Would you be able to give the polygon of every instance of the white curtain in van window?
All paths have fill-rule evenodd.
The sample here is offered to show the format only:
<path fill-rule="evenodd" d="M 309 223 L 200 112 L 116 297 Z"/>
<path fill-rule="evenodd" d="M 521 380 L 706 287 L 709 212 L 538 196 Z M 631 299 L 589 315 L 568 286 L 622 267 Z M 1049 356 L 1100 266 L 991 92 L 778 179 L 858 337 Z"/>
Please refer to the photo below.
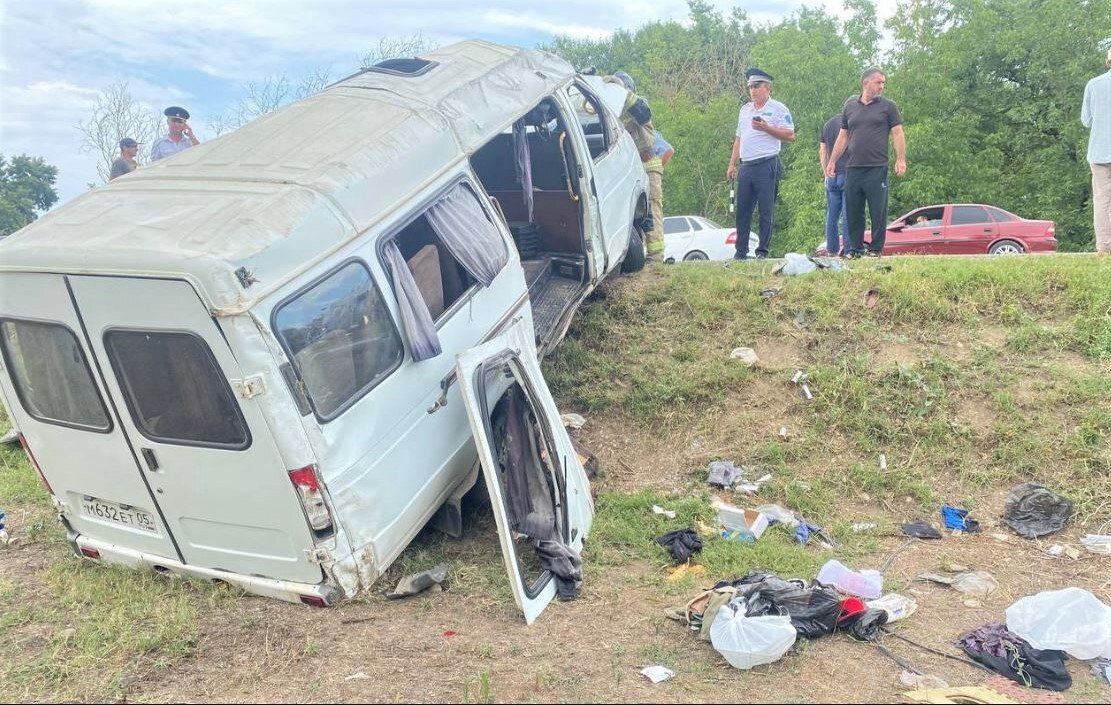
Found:
<path fill-rule="evenodd" d="M 397 246 L 396 241 L 392 239 L 385 244 L 384 253 L 390 270 L 394 293 L 399 306 L 403 326 L 411 348 L 414 362 L 432 358 L 441 354 L 442 350 L 433 320 L 424 299 L 408 265 Z"/>
<path fill-rule="evenodd" d="M 508 249 L 503 238 L 496 227 L 487 217 L 472 191 L 463 184 L 458 184 L 429 208 L 425 215 L 436 233 L 455 258 L 484 286 L 489 286 L 508 260 Z"/>
<path fill-rule="evenodd" d="M 531 158 L 529 149 L 525 119 L 523 118 L 514 123 L 513 131 L 517 177 L 522 186 L 523 199 L 527 209 L 528 222 L 533 222 L 534 203 Z"/>

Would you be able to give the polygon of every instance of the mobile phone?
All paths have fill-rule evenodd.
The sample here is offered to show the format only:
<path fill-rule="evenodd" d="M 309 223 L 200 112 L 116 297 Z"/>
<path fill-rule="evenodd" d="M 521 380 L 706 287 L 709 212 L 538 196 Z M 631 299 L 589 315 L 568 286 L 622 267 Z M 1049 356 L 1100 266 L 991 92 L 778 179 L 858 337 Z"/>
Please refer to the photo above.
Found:
<path fill-rule="evenodd" d="M 755 122 L 764 122 L 764 120 L 761 116 L 757 115 L 751 119 Z"/>

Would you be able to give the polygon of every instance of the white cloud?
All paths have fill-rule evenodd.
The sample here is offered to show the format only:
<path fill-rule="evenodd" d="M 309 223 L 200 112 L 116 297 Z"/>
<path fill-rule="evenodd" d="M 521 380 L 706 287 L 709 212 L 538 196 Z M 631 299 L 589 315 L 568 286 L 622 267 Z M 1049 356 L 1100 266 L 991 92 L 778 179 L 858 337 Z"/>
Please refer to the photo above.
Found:
<path fill-rule="evenodd" d="M 3 54 L 0 58 L 0 143 L 5 151 L 39 154 L 61 169 L 59 190 L 64 200 L 78 193 L 96 176 L 92 158 L 78 153 L 80 138 L 74 124 L 88 116 L 100 89 L 125 80 L 137 101 L 153 110 L 172 104 L 184 105 L 197 117 L 219 114 L 238 96 L 239 85 L 284 73 L 293 78 L 313 67 L 330 67 L 335 78 L 350 73 L 381 37 L 408 37 L 419 33 L 432 46 L 477 36 L 503 42 L 530 45 L 558 34 L 581 38 L 601 39 L 617 29 L 634 29 L 651 21 L 687 21 L 689 11 L 685 0 L 565 0 L 559 3 L 523 3 L 516 0 L 488 0 L 479 8 L 454 0 L 268 0 L 265 4 L 243 0 L 189 0 L 183 3 L 151 3 L 147 0 L 0 0 L 3 23 Z M 797 8 L 803 0 L 748 0 L 743 6 L 755 22 L 775 21 Z M 881 19 L 891 16 L 897 0 L 879 0 Z M 843 14 L 842 6 L 834 0 L 821 0 L 829 12 Z M 736 2 L 717 0 L 715 7 L 728 14 Z"/>

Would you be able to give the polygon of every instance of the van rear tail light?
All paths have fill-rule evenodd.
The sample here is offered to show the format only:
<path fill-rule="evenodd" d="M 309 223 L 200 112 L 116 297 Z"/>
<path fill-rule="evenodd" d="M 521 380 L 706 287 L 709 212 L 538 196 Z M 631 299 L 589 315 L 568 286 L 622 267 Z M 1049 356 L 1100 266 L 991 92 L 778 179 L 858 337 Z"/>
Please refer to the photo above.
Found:
<path fill-rule="evenodd" d="M 95 548 L 84 546 L 80 548 L 82 555 L 91 559 L 100 559 L 100 555 L 99 551 Z"/>
<path fill-rule="evenodd" d="M 319 607 L 327 607 L 327 604 L 323 597 L 316 595 L 299 595 L 299 598 L 302 603 L 312 606 Z"/>
<path fill-rule="evenodd" d="M 730 232 L 725 241 L 725 244 L 730 245 L 735 245 L 737 238 L 737 232 L 738 231 L 734 230 Z"/>
<path fill-rule="evenodd" d="M 41 482 L 50 495 L 54 495 L 53 491 L 49 483 L 46 479 L 41 469 L 24 436 L 19 433 L 18 439 L 22 447 L 27 455 Z"/>
<path fill-rule="evenodd" d="M 317 532 L 325 532 L 332 528 L 332 519 L 320 489 L 320 484 L 313 465 L 288 472 L 289 476 L 297 492 L 298 496 L 312 529 Z"/>

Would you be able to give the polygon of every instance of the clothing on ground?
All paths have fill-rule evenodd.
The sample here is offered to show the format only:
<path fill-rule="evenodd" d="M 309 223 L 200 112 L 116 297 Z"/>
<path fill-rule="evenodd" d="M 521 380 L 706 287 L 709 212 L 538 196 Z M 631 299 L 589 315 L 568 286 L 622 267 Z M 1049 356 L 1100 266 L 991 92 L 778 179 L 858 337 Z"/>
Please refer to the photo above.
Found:
<path fill-rule="evenodd" d="M 888 162 L 889 135 L 892 128 L 903 123 L 897 104 L 881 95 L 865 106 L 859 95 L 854 95 L 843 105 L 841 128 L 848 130 L 850 156 L 847 163 L 847 167 L 863 167 L 886 166 Z"/>
<path fill-rule="evenodd" d="M 1058 691 L 1063 691 L 1071 686 L 1072 680 L 1065 664 L 1067 656 L 1063 651 L 1033 649 L 1024 639 L 1009 631 L 1002 623 L 992 622 L 966 633 L 957 639 L 957 645 L 974 660 L 1016 682 L 1026 686 Z"/>
<path fill-rule="evenodd" d="M 679 562 L 686 562 L 693 554 L 702 551 L 702 542 L 696 531 L 690 528 L 670 532 L 657 538 L 656 542 L 665 547 L 673 558 Z"/>

